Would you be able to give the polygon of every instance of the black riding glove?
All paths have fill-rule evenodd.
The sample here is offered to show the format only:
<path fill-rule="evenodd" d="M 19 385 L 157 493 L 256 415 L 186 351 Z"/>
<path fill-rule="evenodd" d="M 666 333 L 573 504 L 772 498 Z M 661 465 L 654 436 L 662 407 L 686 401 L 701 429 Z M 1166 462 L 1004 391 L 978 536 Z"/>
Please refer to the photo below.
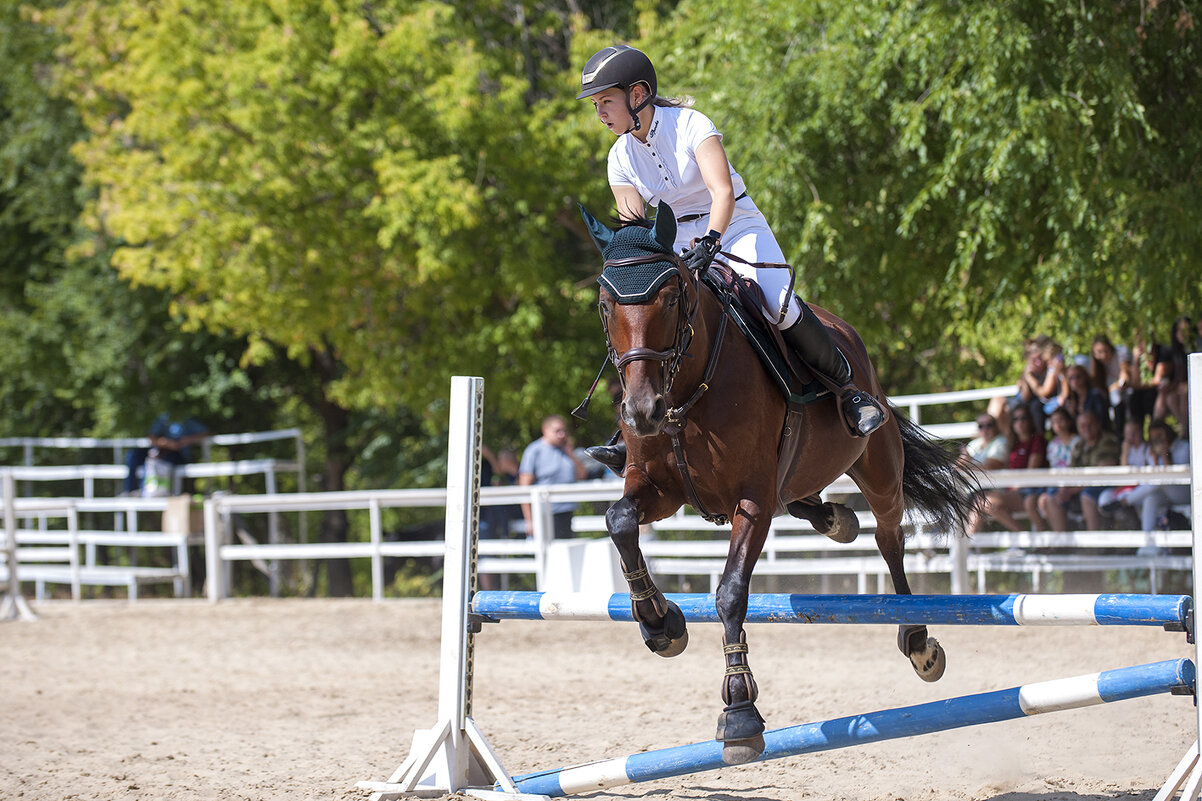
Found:
<path fill-rule="evenodd" d="M 711 229 L 705 236 L 698 240 L 694 246 L 686 251 L 682 256 L 683 263 L 691 271 L 700 272 L 705 270 L 713 261 L 720 249 L 720 234 Z"/>

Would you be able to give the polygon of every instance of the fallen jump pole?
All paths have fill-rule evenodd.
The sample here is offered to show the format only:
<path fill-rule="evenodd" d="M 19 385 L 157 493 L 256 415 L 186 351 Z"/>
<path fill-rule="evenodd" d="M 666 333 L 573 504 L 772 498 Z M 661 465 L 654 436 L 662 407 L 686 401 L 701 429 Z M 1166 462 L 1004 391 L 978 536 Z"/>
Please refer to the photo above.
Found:
<path fill-rule="evenodd" d="M 1185 632 L 1192 610 L 1191 596 L 1116 594 L 1046 595 L 1026 594 L 998 595 L 839 595 L 755 594 L 749 595 L 747 623 L 985 625 L 1109 625 L 1160 626 Z M 609 595 L 533 592 L 479 591 L 471 598 L 472 613 L 490 621 L 506 619 L 545 620 L 598 620 L 633 621 L 629 594 L 619 593 Z M 689 622 L 719 622 L 714 595 L 686 593 L 665 596 L 678 605 Z"/>
<path fill-rule="evenodd" d="M 918 735 L 1174 691 L 1192 691 L 1195 675 L 1194 664 L 1187 659 L 1177 659 L 1052 681 L 1035 683 L 1007 689 L 767 731 L 764 751 L 756 762 Z M 514 777 L 513 781 L 519 793 L 557 797 L 724 768 L 721 742 L 707 741 L 544 772 Z"/>

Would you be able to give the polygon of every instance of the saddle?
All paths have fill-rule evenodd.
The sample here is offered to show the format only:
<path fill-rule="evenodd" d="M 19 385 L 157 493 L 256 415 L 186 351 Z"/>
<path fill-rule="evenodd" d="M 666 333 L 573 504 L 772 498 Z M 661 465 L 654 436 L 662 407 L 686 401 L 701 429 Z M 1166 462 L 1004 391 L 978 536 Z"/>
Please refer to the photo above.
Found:
<path fill-rule="evenodd" d="M 821 399 L 832 393 L 817 380 L 810 369 L 796 357 L 785 343 L 778 328 L 768 322 L 769 306 L 762 290 L 758 284 L 739 275 L 727 263 L 715 260 L 700 278 L 719 298 L 728 297 L 731 302 L 723 304 L 727 314 L 752 346 L 789 405 L 803 406 Z"/>
<path fill-rule="evenodd" d="M 799 468 L 796 459 L 800 446 L 798 423 L 804 406 L 830 396 L 832 392 L 817 379 L 807 365 L 799 359 L 785 343 L 779 329 L 770 320 L 774 315 L 760 286 L 733 271 L 727 263 L 715 260 L 700 278 L 721 299 L 726 298 L 730 301 L 723 303 L 725 311 L 751 344 L 786 400 L 787 410 L 777 454 L 777 488 L 775 516 L 790 514 L 808 520 L 809 516 L 793 510 L 791 506 L 817 507 L 823 503 L 818 494 L 803 499 L 788 498 L 782 495 L 783 489 L 795 470 Z"/>

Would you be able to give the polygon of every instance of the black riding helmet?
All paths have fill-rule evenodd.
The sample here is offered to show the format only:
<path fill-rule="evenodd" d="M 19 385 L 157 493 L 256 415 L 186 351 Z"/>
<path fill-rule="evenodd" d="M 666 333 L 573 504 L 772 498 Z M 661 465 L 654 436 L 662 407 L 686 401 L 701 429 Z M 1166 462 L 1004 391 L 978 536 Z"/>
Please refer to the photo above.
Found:
<path fill-rule="evenodd" d="M 638 49 L 625 45 L 613 45 L 600 50 L 589 59 L 582 72 L 581 90 L 576 99 L 584 99 L 611 88 L 618 88 L 624 90 L 627 107 L 633 119 L 633 131 L 640 128 L 638 113 L 653 100 L 657 92 L 656 74 L 650 59 Z M 648 97 L 636 108 L 632 107 L 630 101 L 630 88 L 641 82 L 648 88 Z"/>

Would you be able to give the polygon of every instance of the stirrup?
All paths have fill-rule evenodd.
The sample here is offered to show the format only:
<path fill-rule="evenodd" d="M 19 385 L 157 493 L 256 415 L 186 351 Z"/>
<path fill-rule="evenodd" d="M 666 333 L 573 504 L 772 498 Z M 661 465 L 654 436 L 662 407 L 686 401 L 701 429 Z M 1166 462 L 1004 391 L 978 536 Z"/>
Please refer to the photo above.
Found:
<path fill-rule="evenodd" d="M 883 409 L 873 396 L 852 386 L 845 389 L 840 400 L 840 407 L 851 434 L 858 437 L 867 437 L 884 424 L 887 418 Z"/>
<path fill-rule="evenodd" d="M 609 446 L 593 446 L 585 449 L 587 455 L 618 475 L 622 475 L 626 462 L 627 450 L 624 442 L 620 442 L 615 445 Z"/>

